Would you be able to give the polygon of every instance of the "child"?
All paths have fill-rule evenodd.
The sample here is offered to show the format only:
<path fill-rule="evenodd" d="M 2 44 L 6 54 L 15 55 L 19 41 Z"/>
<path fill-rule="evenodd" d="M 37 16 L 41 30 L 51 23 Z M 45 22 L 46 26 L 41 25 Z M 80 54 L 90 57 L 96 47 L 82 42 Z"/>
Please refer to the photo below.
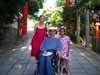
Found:
<path fill-rule="evenodd" d="M 66 29 L 62 28 L 60 30 L 60 38 L 62 46 L 61 51 L 61 61 L 64 67 L 63 72 L 63 74 L 68 75 L 68 67 L 69 59 L 70 45 L 70 38 L 66 35 L 65 34 L 65 30 Z"/>

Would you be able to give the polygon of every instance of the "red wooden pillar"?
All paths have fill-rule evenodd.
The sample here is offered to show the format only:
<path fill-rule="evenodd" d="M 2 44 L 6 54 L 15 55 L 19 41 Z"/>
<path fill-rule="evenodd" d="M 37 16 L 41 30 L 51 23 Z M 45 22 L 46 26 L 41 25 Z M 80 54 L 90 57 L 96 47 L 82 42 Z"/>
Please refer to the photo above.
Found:
<path fill-rule="evenodd" d="M 25 0 L 24 7 L 23 5 L 22 12 L 22 17 L 23 15 L 22 20 L 21 25 L 22 23 L 21 28 L 21 35 L 23 36 L 27 34 L 27 24 L 28 12 L 28 2 L 29 1 Z"/>
<path fill-rule="evenodd" d="M 66 2 L 66 6 L 69 7 L 70 5 L 70 0 L 65 0 Z"/>

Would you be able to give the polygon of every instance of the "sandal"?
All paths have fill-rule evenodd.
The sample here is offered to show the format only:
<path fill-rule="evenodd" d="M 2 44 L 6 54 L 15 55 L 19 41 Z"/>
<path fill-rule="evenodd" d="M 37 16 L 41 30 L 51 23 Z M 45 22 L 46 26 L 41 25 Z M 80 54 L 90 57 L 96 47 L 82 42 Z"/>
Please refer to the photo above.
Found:
<path fill-rule="evenodd" d="M 68 75 L 68 72 L 65 67 L 63 70 L 63 75 Z"/>

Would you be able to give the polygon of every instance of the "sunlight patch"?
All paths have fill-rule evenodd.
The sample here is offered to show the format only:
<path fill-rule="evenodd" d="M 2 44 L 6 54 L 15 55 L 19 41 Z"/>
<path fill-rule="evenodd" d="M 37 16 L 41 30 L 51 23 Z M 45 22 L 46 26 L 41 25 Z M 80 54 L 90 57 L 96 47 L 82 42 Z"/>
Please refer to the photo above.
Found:
<path fill-rule="evenodd" d="M 16 50 L 17 49 L 13 49 L 11 50 L 15 52 Z"/>
<path fill-rule="evenodd" d="M 80 53 L 80 55 L 85 57 L 86 55 L 84 53 Z"/>
<path fill-rule="evenodd" d="M 21 51 L 23 51 L 28 47 L 24 46 L 22 48 L 21 46 Z"/>
<path fill-rule="evenodd" d="M 29 51 L 31 51 L 32 47 L 31 48 L 31 44 L 28 48 Z"/>
<path fill-rule="evenodd" d="M 22 69 L 22 65 L 21 64 L 17 64 L 15 67 L 19 69 Z"/>

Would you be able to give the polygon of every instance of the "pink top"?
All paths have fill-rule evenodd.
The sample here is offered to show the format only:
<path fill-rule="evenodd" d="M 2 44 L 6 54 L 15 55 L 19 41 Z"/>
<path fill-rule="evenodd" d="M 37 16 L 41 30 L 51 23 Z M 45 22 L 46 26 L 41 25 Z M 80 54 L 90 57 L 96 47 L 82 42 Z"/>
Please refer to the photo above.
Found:
<path fill-rule="evenodd" d="M 70 42 L 70 38 L 67 36 L 63 36 L 65 37 L 60 37 L 61 42 L 62 46 L 61 53 L 61 57 L 65 59 L 69 59 L 69 56 L 67 56 L 68 48 L 68 43 Z"/>

